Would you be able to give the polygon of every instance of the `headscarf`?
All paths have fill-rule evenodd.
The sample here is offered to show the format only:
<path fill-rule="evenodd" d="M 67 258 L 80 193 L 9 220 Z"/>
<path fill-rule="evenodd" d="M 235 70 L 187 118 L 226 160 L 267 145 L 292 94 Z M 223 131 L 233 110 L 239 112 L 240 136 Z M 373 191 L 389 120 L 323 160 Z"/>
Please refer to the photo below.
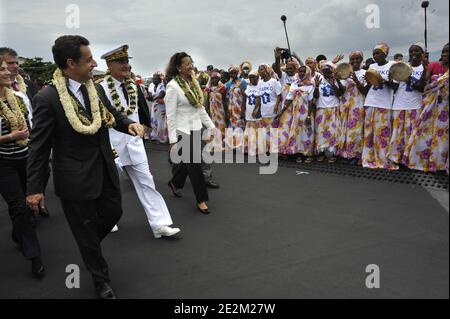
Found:
<path fill-rule="evenodd" d="M 259 74 L 257 70 L 252 70 L 249 74 L 249 76 L 258 76 L 259 78 Z"/>
<path fill-rule="evenodd" d="M 269 75 L 270 77 L 275 78 L 275 73 L 270 65 L 266 64 L 261 64 L 258 68 L 263 67 Z"/>
<path fill-rule="evenodd" d="M 244 68 L 245 67 L 247 66 L 251 72 L 252 68 L 253 69 L 252 63 L 248 61 L 244 61 L 240 66 L 240 71 L 242 72 Z"/>
<path fill-rule="evenodd" d="M 228 70 L 229 73 L 233 71 L 235 71 L 239 73 L 240 71 L 240 67 L 236 65 L 231 65 Z"/>
<path fill-rule="evenodd" d="M 311 61 L 315 63 L 316 67 L 316 69 L 314 70 L 310 70 L 316 72 L 318 72 L 319 71 L 318 66 L 318 64 L 315 58 L 310 56 L 311 57 L 309 57 L 305 60 L 305 64 L 308 64 L 309 61 Z"/>
<path fill-rule="evenodd" d="M 315 86 L 315 83 L 312 76 L 312 72 L 310 68 L 308 66 L 304 65 L 305 66 L 300 66 L 300 68 L 304 67 L 306 68 L 306 72 L 304 78 L 302 79 L 299 78 L 297 81 L 297 85 L 300 87 L 301 86 Z"/>
<path fill-rule="evenodd" d="M 221 78 L 221 74 L 219 72 L 215 71 L 212 72 L 210 77 L 213 78 L 213 77 L 220 78 Z"/>
<path fill-rule="evenodd" d="M 364 61 L 364 55 L 362 51 L 358 50 L 354 50 L 350 52 L 349 57 L 350 59 L 355 56 L 360 56 Z"/>
<path fill-rule="evenodd" d="M 286 68 L 288 65 L 292 65 L 295 69 L 296 70 L 298 70 L 300 66 L 300 65 L 297 61 L 293 60 L 292 60 L 288 62 L 287 61 Z"/>
<path fill-rule="evenodd" d="M 164 73 L 160 71 L 157 71 L 153 73 L 154 77 L 155 75 L 159 77 L 161 81 L 163 81 L 165 77 Z"/>
<path fill-rule="evenodd" d="M 199 82 L 208 83 L 210 78 L 207 72 L 203 72 L 203 71 L 198 74 L 197 79 Z"/>
<path fill-rule="evenodd" d="M 325 60 L 324 60 L 320 62 L 320 70 L 327 69 L 325 68 L 330 68 L 332 70 L 336 69 L 336 65 L 333 63 L 329 61 Z"/>
<path fill-rule="evenodd" d="M 382 42 L 380 43 L 376 46 L 375 46 L 374 50 L 380 49 L 387 57 L 389 55 L 390 47 L 387 43 Z"/>
<path fill-rule="evenodd" d="M 423 53 L 426 53 L 426 48 L 424 44 L 425 43 L 419 42 L 416 43 L 410 46 L 410 49 L 414 46 L 420 47 L 422 49 Z"/>

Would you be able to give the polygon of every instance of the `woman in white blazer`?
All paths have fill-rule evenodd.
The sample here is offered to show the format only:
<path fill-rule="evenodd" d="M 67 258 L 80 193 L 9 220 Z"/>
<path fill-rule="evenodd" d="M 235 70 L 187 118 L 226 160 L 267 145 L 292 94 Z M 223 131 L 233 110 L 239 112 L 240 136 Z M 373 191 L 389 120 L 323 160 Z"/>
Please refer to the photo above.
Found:
<path fill-rule="evenodd" d="M 203 125 L 209 129 L 214 129 L 215 126 L 208 115 L 204 107 L 204 100 L 203 93 L 193 73 L 194 68 L 192 58 L 186 53 L 176 53 L 170 60 L 166 74 L 168 83 L 166 89 L 166 94 L 165 98 L 167 121 L 171 151 L 171 159 L 173 163 L 178 164 L 175 170 L 173 178 L 168 184 L 175 197 L 181 197 L 181 190 L 184 186 L 187 177 L 189 176 L 197 201 L 197 207 L 203 214 L 209 214 L 210 212 L 206 203 L 209 199 L 205 181 L 201 165 L 201 148 L 196 146 L 201 144 L 201 130 Z M 184 160 L 178 161 L 172 155 L 177 155 L 178 150 L 178 156 L 182 156 Z M 193 148 L 195 143 L 196 149 Z M 185 148 L 189 145 L 189 149 Z"/>

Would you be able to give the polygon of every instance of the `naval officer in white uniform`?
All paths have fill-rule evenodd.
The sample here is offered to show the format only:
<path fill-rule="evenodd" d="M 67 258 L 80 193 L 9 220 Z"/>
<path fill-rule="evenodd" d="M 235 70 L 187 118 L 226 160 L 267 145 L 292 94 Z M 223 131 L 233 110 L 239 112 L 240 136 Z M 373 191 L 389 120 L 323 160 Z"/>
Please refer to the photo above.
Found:
<path fill-rule="evenodd" d="M 155 237 L 160 238 L 163 236 L 172 236 L 180 232 L 180 229 L 170 227 L 173 223 L 170 214 L 163 198 L 160 193 L 156 190 L 154 180 L 149 168 L 147 156 L 142 138 L 130 136 L 111 129 L 109 131 L 111 143 L 113 147 L 117 152 L 122 166 L 129 176 L 132 182 L 147 216 L 148 221 Z M 144 99 L 143 94 L 138 86 L 131 77 L 128 52 L 128 45 L 124 45 L 120 47 L 104 54 L 101 58 L 106 60 L 109 72 L 100 84 L 103 88 L 113 107 L 127 116 L 132 120 L 138 123 L 150 125 L 149 112 Z M 119 228 L 115 226 L 115 232 Z"/>

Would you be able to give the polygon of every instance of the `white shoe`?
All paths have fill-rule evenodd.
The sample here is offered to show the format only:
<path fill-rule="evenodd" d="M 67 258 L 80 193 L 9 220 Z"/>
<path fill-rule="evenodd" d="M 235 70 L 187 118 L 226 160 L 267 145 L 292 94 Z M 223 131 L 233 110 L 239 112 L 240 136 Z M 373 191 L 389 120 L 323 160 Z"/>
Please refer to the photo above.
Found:
<path fill-rule="evenodd" d="M 180 229 L 178 228 L 172 228 L 168 226 L 163 226 L 158 229 L 159 230 L 153 231 L 153 233 L 155 238 L 158 239 L 162 237 L 162 236 L 169 237 L 174 235 L 180 232 Z"/>
<path fill-rule="evenodd" d="M 113 233 L 120 231 L 119 230 L 118 226 L 116 224 L 110 232 Z"/>

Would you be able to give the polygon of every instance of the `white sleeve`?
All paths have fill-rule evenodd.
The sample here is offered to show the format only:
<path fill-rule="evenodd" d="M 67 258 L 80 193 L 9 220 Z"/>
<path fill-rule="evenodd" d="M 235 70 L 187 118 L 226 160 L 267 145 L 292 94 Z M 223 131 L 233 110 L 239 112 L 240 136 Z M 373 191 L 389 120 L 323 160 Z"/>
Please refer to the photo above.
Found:
<path fill-rule="evenodd" d="M 168 126 L 169 140 L 170 144 L 177 143 L 178 139 L 177 138 L 177 130 L 176 126 L 177 120 L 177 112 L 178 94 L 176 88 L 172 85 L 168 84 L 166 91 L 166 95 L 164 99 L 166 107 L 167 125 Z"/>
<path fill-rule="evenodd" d="M 200 118 L 203 125 L 209 129 L 211 129 L 215 128 L 215 126 L 211 119 L 207 113 L 205 107 L 202 107 L 200 113 Z"/>
<path fill-rule="evenodd" d="M 276 95 L 278 96 L 282 94 L 282 87 L 280 82 L 278 81 L 277 80 L 274 84 L 274 87 Z"/>

